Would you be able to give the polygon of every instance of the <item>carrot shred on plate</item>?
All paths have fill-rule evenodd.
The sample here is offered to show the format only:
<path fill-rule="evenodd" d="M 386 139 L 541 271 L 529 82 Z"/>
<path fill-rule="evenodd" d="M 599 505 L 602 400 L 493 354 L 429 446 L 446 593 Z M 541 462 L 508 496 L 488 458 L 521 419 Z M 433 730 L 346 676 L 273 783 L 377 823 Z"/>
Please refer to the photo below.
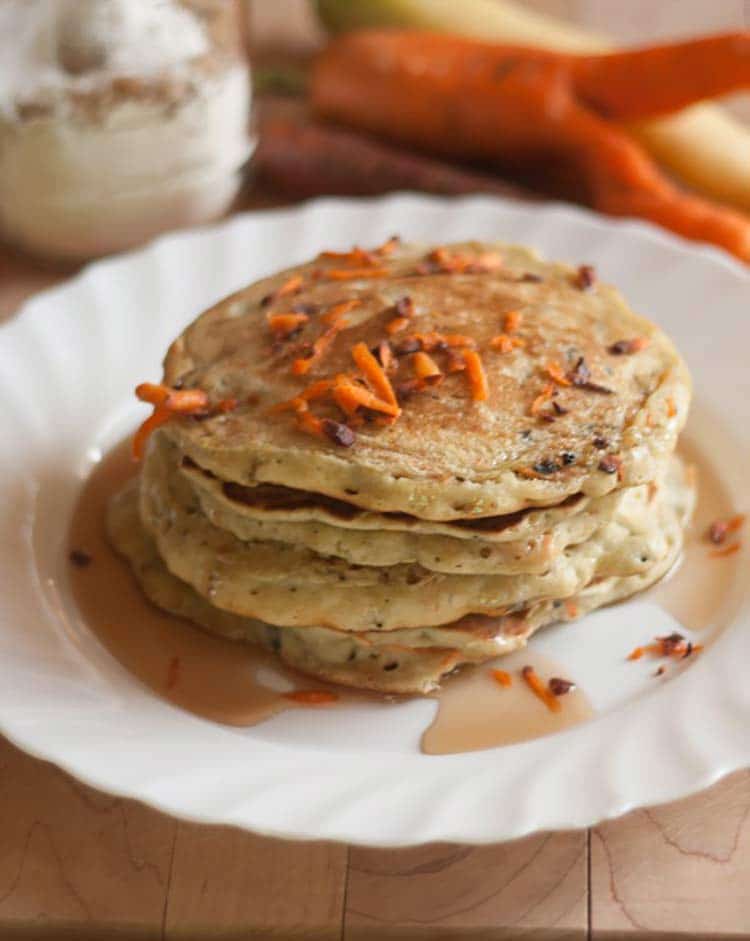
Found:
<path fill-rule="evenodd" d="M 491 672 L 493 679 L 500 685 L 506 688 L 510 687 L 512 684 L 512 678 L 511 674 L 504 670 L 498 669 L 493 669 Z"/>
<path fill-rule="evenodd" d="M 523 678 L 531 690 L 547 707 L 550 711 L 557 712 L 561 711 L 561 704 L 559 700 L 544 684 L 532 666 L 524 666 L 521 672 Z"/>

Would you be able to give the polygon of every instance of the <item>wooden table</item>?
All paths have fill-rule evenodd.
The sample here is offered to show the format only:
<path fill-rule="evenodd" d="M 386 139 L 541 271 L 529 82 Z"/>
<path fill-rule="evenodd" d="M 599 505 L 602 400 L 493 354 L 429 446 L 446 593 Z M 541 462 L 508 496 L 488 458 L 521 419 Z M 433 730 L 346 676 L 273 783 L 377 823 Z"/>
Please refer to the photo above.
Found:
<path fill-rule="evenodd" d="M 182 823 L 135 803 L 94 792 L 50 765 L 28 757 L 0 738 L 0 941 L 60 939 L 222 939 L 289 938 L 360 941 L 400 939 L 537 939 L 750 938 L 750 772 L 736 774 L 703 794 L 666 807 L 640 811 L 588 831 L 537 835 L 509 844 L 479 848 L 449 844 L 394 851 L 376 851 L 338 845 L 280 842 L 229 829 Z M 11 316 L 25 296 L 58 280 L 60 276 L 0 251 L 0 319 Z M 255 5 L 258 14 L 284 25 L 276 40 L 293 24 L 291 0 Z"/>

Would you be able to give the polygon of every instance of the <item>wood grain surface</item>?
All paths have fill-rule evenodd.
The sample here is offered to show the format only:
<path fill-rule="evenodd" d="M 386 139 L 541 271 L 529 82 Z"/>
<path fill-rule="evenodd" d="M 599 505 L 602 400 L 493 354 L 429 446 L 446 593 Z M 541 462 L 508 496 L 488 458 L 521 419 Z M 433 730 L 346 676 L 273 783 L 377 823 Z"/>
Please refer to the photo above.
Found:
<path fill-rule="evenodd" d="M 136 803 L 97 793 L 53 766 L 26 756 L 0 737 L 0 941 L 183 939 L 190 941 L 238 941 L 244 939 L 303 939 L 309 941 L 391 941 L 395 939 L 536 939 L 733 939 L 750 938 L 750 772 L 736 774 L 698 796 L 664 807 L 639 811 L 588 832 L 545 834 L 490 848 L 446 845 L 382 852 L 330 844 L 280 842 L 229 829 L 181 823 Z M 643 38 L 643 30 L 664 34 L 671 15 L 693 15 L 696 29 L 736 25 L 747 12 L 744 0 L 622 4 L 609 0 L 535 0 L 533 5 L 606 27 L 626 39 Z M 304 0 L 254 0 L 249 28 L 254 43 L 309 49 L 320 39 Z M 60 279 L 61 272 L 51 271 L 0 249 L 0 322 L 12 316 L 24 298 Z"/>

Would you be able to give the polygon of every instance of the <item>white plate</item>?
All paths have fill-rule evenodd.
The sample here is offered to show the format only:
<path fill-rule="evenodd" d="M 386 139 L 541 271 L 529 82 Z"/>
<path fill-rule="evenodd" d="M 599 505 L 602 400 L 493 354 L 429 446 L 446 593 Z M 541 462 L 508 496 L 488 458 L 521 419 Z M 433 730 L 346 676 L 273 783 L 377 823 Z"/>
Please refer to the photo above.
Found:
<path fill-rule="evenodd" d="M 671 800 L 696 790 L 750 760 L 750 618 L 746 585 L 734 620 L 687 672 L 663 684 L 649 679 L 653 666 L 622 663 L 622 651 L 671 626 L 669 616 L 644 599 L 592 615 L 577 625 L 545 632 L 535 641 L 542 652 L 561 656 L 600 710 L 594 720 L 555 736 L 491 751 L 440 757 L 420 755 L 416 743 L 436 704 L 427 701 L 322 712 L 294 710 L 250 730 L 235 730 L 196 718 L 156 698 L 122 669 L 79 621 L 66 580 L 66 530 L 76 493 L 98 455 L 136 422 L 131 388 L 139 380 L 158 378 L 160 357 L 173 336 L 206 305 L 251 280 L 330 248 L 377 243 L 396 231 L 405 237 L 444 241 L 471 237 L 516 240 L 535 246 L 547 257 L 594 263 L 603 277 L 620 285 L 634 306 L 662 324 L 676 340 L 695 374 L 697 408 L 711 419 L 704 427 L 735 506 L 750 507 L 750 369 L 750 274 L 714 249 L 692 246 L 639 223 L 613 222 L 562 206 L 529 206 L 485 198 L 449 201 L 411 195 L 372 201 L 321 200 L 297 209 L 244 215 L 212 229 L 167 236 L 140 252 L 95 264 L 69 283 L 36 296 L 0 333 L 0 488 L 0 730 L 34 755 L 52 760 L 96 788 L 139 799 L 176 815 L 291 838 L 329 838 L 382 846 L 441 840 L 487 842 L 516 837 L 534 830 L 582 827 L 637 806 Z"/>

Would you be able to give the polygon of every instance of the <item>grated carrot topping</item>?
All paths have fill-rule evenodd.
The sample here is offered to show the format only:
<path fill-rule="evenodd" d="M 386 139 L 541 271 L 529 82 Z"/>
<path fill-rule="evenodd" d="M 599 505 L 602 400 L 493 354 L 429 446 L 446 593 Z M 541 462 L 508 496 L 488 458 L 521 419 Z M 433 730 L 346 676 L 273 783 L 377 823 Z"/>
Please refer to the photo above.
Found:
<path fill-rule="evenodd" d="M 637 647 L 628 655 L 627 660 L 631 661 L 635 661 L 640 659 L 644 656 L 645 651 L 644 647 Z"/>
<path fill-rule="evenodd" d="M 501 353 L 509 353 L 516 348 L 521 348 L 525 346 L 525 340 L 519 337 L 512 337 L 505 334 L 500 334 L 490 339 L 490 348 Z"/>
<path fill-rule="evenodd" d="M 550 711 L 557 712 L 561 711 L 561 704 L 559 700 L 543 683 L 532 666 L 524 666 L 521 672 L 523 678 L 533 693 L 547 706 Z"/>
<path fill-rule="evenodd" d="M 736 531 L 742 527 L 746 520 L 746 514 L 736 514 L 727 521 L 727 531 L 732 532 Z"/>
<path fill-rule="evenodd" d="M 579 610 L 577 604 L 568 598 L 564 605 L 566 612 L 569 618 L 574 619 L 578 617 Z"/>
<path fill-rule="evenodd" d="M 352 350 L 352 357 L 368 383 L 379 398 L 397 408 L 397 399 L 390 381 L 379 361 L 373 355 L 363 341 L 356 344 Z"/>
<path fill-rule="evenodd" d="M 166 386 L 149 383 L 141 383 L 136 387 L 135 392 L 137 398 L 141 401 L 157 406 L 165 402 L 173 390 Z"/>
<path fill-rule="evenodd" d="M 289 336 L 305 325 L 309 320 L 309 315 L 302 313 L 281 313 L 268 316 L 267 320 L 270 331 L 282 339 Z"/>
<path fill-rule="evenodd" d="M 522 321 L 522 315 L 520 311 L 516 310 L 513 310 L 505 314 L 503 324 L 505 333 L 512 333 L 518 330 Z"/>
<path fill-rule="evenodd" d="M 389 321 L 386 325 L 385 329 L 388 334 L 392 335 L 406 328 L 409 323 L 409 319 L 405 317 L 396 317 Z"/>
<path fill-rule="evenodd" d="M 325 437 L 322 420 L 307 410 L 306 404 L 303 409 L 299 410 L 296 417 L 297 427 L 301 430 L 314 436 Z"/>
<path fill-rule="evenodd" d="M 427 382 L 435 382 L 441 380 L 443 375 L 436 362 L 425 352 L 419 351 L 413 354 L 412 363 L 415 373 L 418 378 Z"/>
<path fill-rule="evenodd" d="M 500 685 L 506 688 L 510 687 L 512 684 L 512 678 L 511 674 L 504 670 L 498 669 L 494 669 L 490 672 L 494 680 Z"/>
<path fill-rule="evenodd" d="M 347 325 L 342 319 L 344 315 L 361 304 L 359 297 L 341 302 L 332 306 L 329 310 L 319 318 L 321 322 L 327 325 L 335 325 L 343 327 Z"/>
<path fill-rule="evenodd" d="M 331 251 L 323 251 L 317 256 L 321 259 L 340 261 L 361 266 L 374 265 L 375 261 L 372 252 L 363 249 L 355 245 L 351 250 L 343 252 Z"/>
<path fill-rule="evenodd" d="M 303 287 L 303 279 L 301 275 L 296 275 L 291 277 L 273 292 L 263 299 L 262 304 L 266 305 L 274 303 L 278 299 L 297 293 Z"/>
<path fill-rule="evenodd" d="M 272 406 L 268 411 L 269 414 L 275 414 L 287 411 L 301 411 L 306 407 L 306 403 L 323 397 L 329 393 L 334 384 L 334 380 L 328 379 L 322 379 L 313 383 L 305 389 L 289 400 L 283 401 Z"/>
<path fill-rule="evenodd" d="M 441 342 L 450 348 L 476 348 L 476 341 L 471 337 L 460 334 L 446 334 L 441 336 Z"/>
<path fill-rule="evenodd" d="M 283 694 L 284 698 L 297 704 L 311 706 L 326 705 L 338 701 L 339 697 L 336 693 L 324 690 L 294 690 Z"/>
<path fill-rule="evenodd" d="M 203 390 L 197 389 L 178 390 L 162 385 L 143 383 L 136 387 L 136 396 L 142 401 L 154 405 L 154 410 L 151 416 L 144 421 L 135 434 L 132 443 L 132 455 L 135 460 L 140 460 L 145 452 L 146 445 L 152 432 L 178 414 L 205 414 L 209 406 L 208 396 Z"/>
<path fill-rule="evenodd" d="M 463 352 L 463 356 L 466 366 L 466 372 L 469 382 L 473 401 L 485 401 L 488 397 L 489 391 L 486 374 L 480 356 L 476 351 L 466 348 Z"/>
<path fill-rule="evenodd" d="M 365 387 L 353 381 L 347 376 L 340 376 L 333 387 L 332 394 L 335 402 L 347 416 L 354 415 L 360 407 L 369 409 L 396 418 L 400 413 L 400 409 L 397 404 L 384 401 Z"/>
<path fill-rule="evenodd" d="M 133 438 L 132 445 L 132 455 L 134 460 L 140 461 L 144 455 L 147 442 L 154 430 L 166 423 L 173 417 L 173 412 L 164 405 L 157 405 L 151 416 L 144 421 L 138 429 Z"/>
<path fill-rule="evenodd" d="M 341 269 L 327 269 L 320 272 L 320 276 L 324 279 L 339 281 L 387 277 L 390 273 L 388 269 L 384 268 L 377 268 L 359 267 L 361 268 Z"/>
<path fill-rule="evenodd" d="M 674 417 L 677 413 L 676 405 L 675 404 L 674 399 L 670 397 L 667 401 L 667 414 L 669 418 Z"/>
<path fill-rule="evenodd" d="M 736 542 L 721 548 L 712 550 L 708 553 L 709 557 L 716 558 L 725 557 L 734 554 L 740 550 L 741 546 L 741 542 Z"/>
<path fill-rule="evenodd" d="M 541 413 L 544 406 L 555 395 L 555 389 L 553 383 L 547 383 L 544 387 L 541 392 L 533 401 L 530 408 L 530 415 L 537 416 Z"/>
<path fill-rule="evenodd" d="M 301 358 L 295 359 L 292 365 L 292 373 L 295 375 L 305 375 L 323 357 L 335 340 L 337 334 L 347 325 L 343 319 L 339 319 L 338 321 L 327 328 L 313 343 L 311 355 L 305 358 Z"/>
<path fill-rule="evenodd" d="M 563 386 L 571 386 L 572 384 L 570 380 L 558 362 L 554 361 L 549 361 L 545 366 L 545 372 L 556 384 Z"/>

